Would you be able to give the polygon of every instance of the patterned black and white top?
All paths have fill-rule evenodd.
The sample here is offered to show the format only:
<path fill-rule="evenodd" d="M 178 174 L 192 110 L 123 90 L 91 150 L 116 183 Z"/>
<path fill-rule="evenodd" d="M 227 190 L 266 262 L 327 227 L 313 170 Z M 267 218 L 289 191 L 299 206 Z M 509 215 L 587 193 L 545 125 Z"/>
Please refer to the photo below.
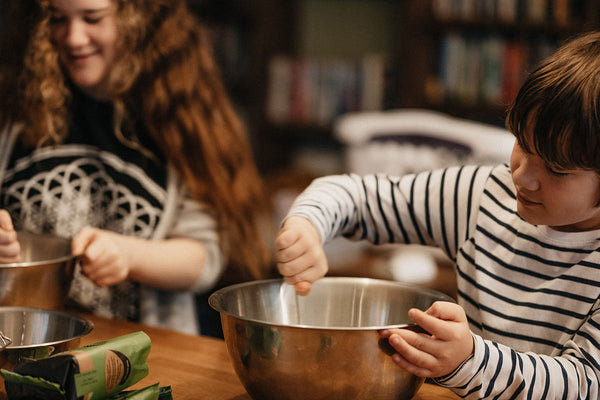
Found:
<path fill-rule="evenodd" d="M 9 134 L 17 135 L 16 129 L 4 133 L 4 143 L 0 158 L 3 162 L 0 198 L 0 207 L 9 210 L 16 228 L 37 232 L 50 233 L 71 239 L 82 227 L 91 226 L 138 237 L 155 240 L 176 236 L 192 237 L 202 241 L 207 247 L 209 258 L 202 280 L 195 285 L 198 291 L 206 290 L 215 283 L 223 269 L 214 220 L 208 211 L 188 197 L 154 144 L 141 129 L 138 138 L 141 145 L 155 155 L 154 159 L 122 143 L 114 134 L 112 105 L 96 101 L 75 91 L 68 137 L 60 146 L 48 146 L 32 150 L 21 145 L 19 141 L 8 138 Z M 76 269 L 68 298 L 75 304 L 99 315 L 147 322 L 197 334 L 193 299 L 176 300 L 178 310 L 173 315 L 168 305 L 171 299 L 183 294 L 168 293 L 141 287 L 137 283 L 129 281 L 106 288 L 97 287 Z M 150 303 L 143 297 L 155 297 Z M 177 314 L 186 314 L 179 322 Z M 155 296 L 145 296 L 146 291 Z"/>
<path fill-rule="evenodd" d="M 455 262 L 458 282 L 458 302 L 466 311 L 475 341 L 474 354 L 451 374 L 436 380 L 442 385 L 450 387 L 460 396 L 470 399 L 514 398 L 521 399 L 599 399 L 600 361 L 600 231 L 570 233 L 560 232 L 545 226 L 534 226 L 521 219 L 516 211 L 516 197 L 509 166 L 493 167 L 456 167 L 397 178 L 383 175 L 358 176 L 352 175 L 326 177 L 315 180 L 296 201 L 289 213 L 310 218 L 326 241 L 340 235 L 356 240 L 365 239 L 375 243 L 414 243 L 438 246 Z"/>

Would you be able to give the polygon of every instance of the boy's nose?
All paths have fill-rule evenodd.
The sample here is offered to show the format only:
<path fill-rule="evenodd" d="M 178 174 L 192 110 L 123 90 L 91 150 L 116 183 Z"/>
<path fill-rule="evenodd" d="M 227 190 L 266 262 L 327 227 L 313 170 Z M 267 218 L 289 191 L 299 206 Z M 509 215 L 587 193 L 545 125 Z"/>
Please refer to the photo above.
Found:
<path fill-rule="evenodd" d="M 536 171 L 536 167 L 531 165 L 527 160 L 524 160 L 514 172 L 513 170 L 513 178 L 515 182 L 516 186 L 529 191 L 537 191 L 540 187 L 540 183 Z"/>

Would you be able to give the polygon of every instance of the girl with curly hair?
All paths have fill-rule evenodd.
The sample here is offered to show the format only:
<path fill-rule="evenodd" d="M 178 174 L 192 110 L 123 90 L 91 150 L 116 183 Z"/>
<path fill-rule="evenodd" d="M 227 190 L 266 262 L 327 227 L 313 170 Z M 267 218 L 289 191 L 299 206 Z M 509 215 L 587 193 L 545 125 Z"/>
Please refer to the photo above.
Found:
<path fill-rule="evenodd" d="M 16 231 L 21 229 L 72 238 L 72 252 L 82 256 L 69 291 L 69 303 L 100 315 L 144 322 L 192 333 L 198 332 L 193 294 L 210 291 L 225 274 L 244 280 L 264 277 L 270 263 L 270 252 L 264 241 L 269 226 L 262 185 L 243 126 L 228 99 L 203 30 L 182 0 L 14 0 L 4 4 L 0 45 L 0 205 L 0 262 L 16 261 L 20 250 Z"/>

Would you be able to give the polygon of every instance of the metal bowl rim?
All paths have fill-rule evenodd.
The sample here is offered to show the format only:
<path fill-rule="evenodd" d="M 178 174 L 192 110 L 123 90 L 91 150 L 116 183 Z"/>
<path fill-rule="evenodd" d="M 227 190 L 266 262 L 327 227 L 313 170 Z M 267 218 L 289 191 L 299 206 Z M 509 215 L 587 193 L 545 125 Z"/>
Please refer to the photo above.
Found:
<path fill-rule="evenodd" d="M 0 263 L 0 269 L 7 268 L 22 268 L 53 264 L 60 263 L 74 259 L 78 258 L 80 255 L 66 254 L 63 256 L 57 257 L 44 260 L 21 262 L 7 263 Z M 37 233 L 26 231 L 19 230 L 17 233 L 17 237 L 22 234 L 35 237 L 42 238 L 49 238 L 52 240 L 61 241 L 67 246 L 69 246 L 70 240 L 66 238 L 50 234 L 44 233 Z"/>
<path fill-rule="evenodd" d="M 93 330 L 94 326 L 93 322 L 81 316 L 64 311 L 29 307 L 9 306 L 0 306 L 0 315 L 5 311 L 22 311 L 35 313 L 39 312 L 49 314 L 60 315 L 81 322 L 84 329 L 80 334 L 65 339 L 35 344 L 14 346 L 10 345 L 3 349 L 6 350 L 27 349 L 53 345 L 64 343 L 72 340 L 79 339 L 87 335 Z"/>
<path fill-rule="evenodd" d="M 406 324 L 380 325 L 373 325 L 357 327 L 337 326 L 321 326 L 298 324 L 284 324 L 271 322 L 255 318 L 243 318 L 230 312 L 223 310 L 218 304 L 218 298 L 223 296 L 226 293 L 242 287 L 261 285 L 259 284 L 283 283 L 283 279 L 278 278 L 272 279 L 256 280 L 230 285 L 222 288 L 216 291 L 209 296 L 208 303 L 212 308 L 220 313 L 244 322 L 267 326 L 289 328 L 296 328 L 320 330 L 351 331 L 366 331 L 413 327 L 418 326 L 414 323 Z M 339 282 L 344 281 L 360 282 L 370 285 L 382 284 L 388 286 L 399 286 L 414 291 L 418 291 L 424 294 L 429 294 L 440 298 L 436 301 L 441 301 L 456 302 L 453 298 L 446 294 L 433 289 L 401 282 L 389 280 L 359 277 L 324 277 L 314 283 L 333 281 Z"/>
<path fill-rule="evenodd" d="M 59 257 L 45 260 L 25 262 L 9 263 L 4 264 L 0 264 L 0 269 L 7 268 L 5 269 L 20 268 L 26 268 L 31 267 L 48 265 L 60 263 L 71 260 L 76 259 L 80 256 L 77 255 L 67 255 Z"/>

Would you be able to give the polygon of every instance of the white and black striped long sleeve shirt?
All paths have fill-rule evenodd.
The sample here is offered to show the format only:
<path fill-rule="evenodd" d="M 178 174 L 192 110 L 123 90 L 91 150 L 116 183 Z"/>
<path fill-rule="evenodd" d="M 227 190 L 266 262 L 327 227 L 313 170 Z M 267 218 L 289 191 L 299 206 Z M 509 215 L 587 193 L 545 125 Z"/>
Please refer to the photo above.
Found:
<path fill-rule="evenodd" d="M 315 224 L 324 241 L 340 235 L 356 240 L 365 239 L 377 244 L 394 242 L 427 244 L 440 247 L 454 260 L 457 270 L 459 304 L 465 308 L 475 340 L 475 354 L 450 375 L 437 380 L 439 384 L 450 387 L 463 398 L 474 399 L 598 399 L 600 374 L 600 231 L 568 233 L 553 230 L 546 226 L 534 226 L 521 219 L 516 212 L 516 198 L 509 168 L 504 165 L 496 167 L 456 167 L 397 178 L 383 175 L 342 175 L 316 179 L 296 201 L 289 214 L 305 216 Z"/>

